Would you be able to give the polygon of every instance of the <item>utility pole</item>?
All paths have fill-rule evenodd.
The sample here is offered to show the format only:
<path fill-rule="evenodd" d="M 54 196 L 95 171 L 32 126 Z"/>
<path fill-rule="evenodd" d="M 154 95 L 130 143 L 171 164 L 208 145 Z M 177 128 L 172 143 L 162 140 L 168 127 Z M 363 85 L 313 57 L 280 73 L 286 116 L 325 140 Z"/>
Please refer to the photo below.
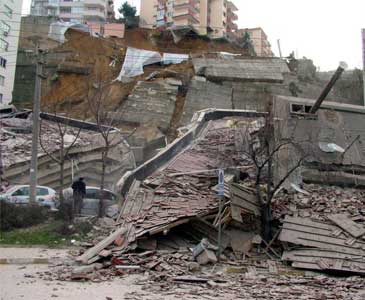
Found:
<path fill-rule="evenodd" d="M 278 39 L 277 42 L 278 47 L 279 51 L 280 58 L 282 58 L 282 54 L 281 47 L 280 39 Z"/>
<path fill-rule="evenodd" d="M 365 105 L 365 28 L 363 29 L 362 30 L 362 53 L 363 55 L 362 54 L 363 60 L 363 93 L 364 107 Z"/>
<path fill-rule="evenodd" d="M 41 94 L 41 80 L 43 76 L 42 73 L 42 64 L 43 64 L 41 51 L 38 45 L 36 47 L 36 70 L 35 87 L 33 109 L 33 124 L 32 147 L 32 151 L 30 173 L 30 204 L 35 203 L 36 199 L 37 176 L 38 162 L 38 151 L 39 129 L 40 102 Z"/>

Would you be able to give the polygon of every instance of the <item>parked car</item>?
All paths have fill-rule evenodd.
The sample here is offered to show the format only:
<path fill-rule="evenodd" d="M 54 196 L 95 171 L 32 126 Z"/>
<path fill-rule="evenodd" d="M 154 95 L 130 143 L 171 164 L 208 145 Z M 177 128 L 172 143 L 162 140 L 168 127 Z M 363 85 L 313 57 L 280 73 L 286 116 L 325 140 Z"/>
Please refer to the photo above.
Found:
<path fill-rule="evenodd" d="M 6 191 L 0 194 L 0 201 L 5 201 L 9 203 L 18 204 L 29 204 L 30 198 L 30 185 L 15 185 L 9 187 Z M 56 191 L 51 188 L 43 186 L 36 186 L 36 201 L 39 205 L 47 207 L 51 209 L 57 209 L 59 203 Z"/>
<path fill-rule="evenodd" d="M 86 186 L 86 194 L 83 200 L 83 205 L 81 211 L 81 215 L 93 216 L 98 215 L 99 211 L 100 193 L 100 188 L 98 187 Z M 104 205 L 105 209 L 105 214 L 109 217 L 114 217 L 119 212 L 120 208 L 116 194 L 109 190 L 104 189 L 103 192 Z M 70 201 L 73 193 L 71 188 L 66 188 L 68 189 L 63 190 L 63 194 L 66 200 Z"/>

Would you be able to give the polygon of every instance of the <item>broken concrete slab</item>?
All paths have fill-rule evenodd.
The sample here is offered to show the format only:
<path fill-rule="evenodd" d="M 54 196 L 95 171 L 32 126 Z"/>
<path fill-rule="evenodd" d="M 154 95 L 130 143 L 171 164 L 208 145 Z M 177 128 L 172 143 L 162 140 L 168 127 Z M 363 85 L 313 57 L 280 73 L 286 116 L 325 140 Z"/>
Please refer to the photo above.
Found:
<path fill-rule="evenodd" d="M 201 265 L 205 265 L 211 263 L 216 263 L 217 261 L 217 257 L 213 251 L 209 249 L 204 249 L 202 253 L 201 253 L 196 257 L 196 261 Z"/>
<path fill-rule="evenodd" d="M 139 81 L 128 98 L 123 104 L 118 115 L 122 122 L 130 123 L 138 125 L 142 125 L 148 123 L 154 124 L 155 125 L 163 130 L 167 130 L 169 126 L 175 107 L 176 98 L 177 96 L 179 87 L 182 83 L 178 80 L 167 79 L 165 80 L 158 80 L 150 82 Z"/>
<path fill-rule="evenodd" d="M 190 83 L 187 95 L 185 100 L 183 116 L 181 122 L 184 125 L 189 124 L 195 112 L 198 111 L 209 108 L 232 109 L 232 91 L 231 87 L 226 86 L 217 84 L 207 81 L 203 81 L 198 77 L 194 77 Z"/>
<path fill-rule="evenodd" d="M 275 82 L 282 83 L 284 80 L 283 73 L 290 73 L 289 69 L 285 61 L 280 59 L 236 59 L 230 60 L 220 59 L 198 58 L 193 60 L 194 67 L 196 74 L 205 76 L 207 78 L 212 81 L 240 81 L 263 82 Z"/>

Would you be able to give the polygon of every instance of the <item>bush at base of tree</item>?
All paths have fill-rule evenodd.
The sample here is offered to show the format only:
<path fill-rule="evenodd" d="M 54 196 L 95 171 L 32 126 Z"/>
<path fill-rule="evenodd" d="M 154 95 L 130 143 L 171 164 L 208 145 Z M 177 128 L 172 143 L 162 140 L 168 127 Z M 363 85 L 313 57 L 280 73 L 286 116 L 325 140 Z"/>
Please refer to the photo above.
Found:
<path fill-rule="evenodd" d="M 44 207 L 37 205 L 16 205 L 0 201 L 0 231 L 6 231 L 18 228 L 24 228 L 39 224 L 45 222 L 48 218 L 48 209 Z"/>

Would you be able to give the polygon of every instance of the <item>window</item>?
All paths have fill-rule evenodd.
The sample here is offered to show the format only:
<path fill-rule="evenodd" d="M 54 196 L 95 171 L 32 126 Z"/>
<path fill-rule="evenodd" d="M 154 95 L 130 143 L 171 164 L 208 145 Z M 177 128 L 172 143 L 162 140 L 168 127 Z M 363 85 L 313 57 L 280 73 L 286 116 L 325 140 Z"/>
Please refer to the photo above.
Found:
<path fill-rule="evenodd" d="M 9 43 L 6 41 L 2 39 L 0 39 L 0 49 L 5 51 L 9 51 L 8 50 Z"/>
<path fill-rule="evenodd" d="M 90 199 L 98 199 L 98 189 L 87 189 L 86 192 L 85 198 Z"/>
<path fill-rule="evenodd" d="M 0 86 L 4 86 L 5 82 L 5 77 L 1 75 L 0 76 Z"/>
<path fill-rule="evenodd" d="M 46 188 L 37 188 L 37 196 L 44 196 L 49 195 L 48 189 Z"/>
<path fill-rule="evenodd" d="M 308 105 L 301 104 L 297 104 L 291 103 L 290 106 L 290 110 L 292 114 L 309 114 L 312 108 L 312 106 Z"/>
<path fill-rule="evenodd" d="M 21 188 L 20 188 L 13 193 L 12 196 L 29 196 L 29 188 L 27 187 L 23 187 Z"/>
<path fill-rule="evenodd" d="M 10 31 L 10 26 L 8 24 L 3 21 L 1 21 L 0 24 L 0 30 L 4 35 L 8 35 Z"/>
<path fill-rule="evenodd" d="M 60 13 L 71 13 L 71 7 L 60 7 Z"/>
<path fill-rule="evenodd" d="M 73 14 L 79 14 L 83 13 L 83 7 L 72 7 L 72 10 L 71 10 Z"/>
<path fill-rule="evenodd" d="M 12 18 L 13 12 L 13 10 L 9 7 L 6 5 L 4 5 L 4 9 L 3 13 L 10 18 Z"/>

